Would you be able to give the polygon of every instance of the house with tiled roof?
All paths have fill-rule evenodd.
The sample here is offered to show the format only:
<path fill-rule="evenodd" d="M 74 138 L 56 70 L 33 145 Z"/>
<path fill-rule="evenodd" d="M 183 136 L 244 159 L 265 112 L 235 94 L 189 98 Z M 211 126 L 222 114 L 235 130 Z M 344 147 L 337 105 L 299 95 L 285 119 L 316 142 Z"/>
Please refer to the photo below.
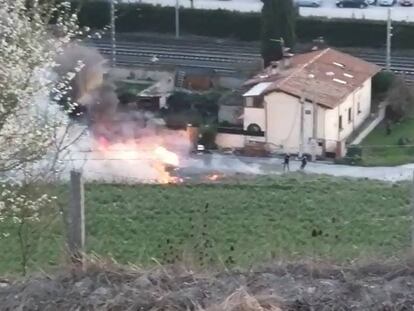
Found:
<path fill-rule="evenodd" d="M 263 143 L 274 152 L 339 157 L 344 155 L 346 150 L 345 142 L 349 136 L 361 126 L 371 113 L 371 84 L 373 76 L 380 71 L 379 67 L 363 60 L 330 48 L 326 48 L 299 55 L 286 55 L 283 60 L 273 63 L 266 69 L 244 83 L 245 90 L 244 95 L 243 124 L 244 136 L 232 139 L 220 139 L 225 144 L 234 144 L 239 146 L 222 146 L 225 147 L 240 147 L 253 142 Z"/>

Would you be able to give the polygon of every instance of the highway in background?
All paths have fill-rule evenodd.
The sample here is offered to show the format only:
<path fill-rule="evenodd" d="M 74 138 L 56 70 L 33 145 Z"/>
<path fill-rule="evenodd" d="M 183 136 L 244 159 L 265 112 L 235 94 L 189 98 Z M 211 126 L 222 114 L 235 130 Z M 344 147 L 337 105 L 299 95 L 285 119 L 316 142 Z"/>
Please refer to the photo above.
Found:
<path fill-rule="evenodd" d="M 322 0 L 322 5 L 318 8 L 311 8 L 301 7 L 299 11 L 301 16 L 309 16 L 333 18 L 350 18 L 376 20 L 387 20 L 387 8 L 379 6 L 370 6 L 365 9 L 339 8 L 335 6 L 336 0 Z M 259 12 L 262 7 L 262 2 L 259 0 L 193 0 L 194 9 L 221 9 L 233 11 L 250 12 Z M 414 22 L 414 7 L 402 7 L 397 4 L 392 7 L 392 19 L 396 21 Z M 175 6 L 176 0 L 120 0 L 121 2 L 128 3 L 143 3 L 166 6 Z M 191 7 L 191 0 L 178 0 L 181 7 Z"/>
<path fill-rule="evenodd" d="M 187 66 L 212 69 L 222 74 L 233 75 L 243 69 L 255 67 L 261 61 L 259 43 L 255 42 L 244 42 L 195 37 L 182 38 L 178 39 L 170 36 L 162 35 L 136 34 L 138 35 L 125 35 L 118 39 L 117 46 L 117 64 L 121 66 L 140 66 L 152 64 L 155 55 L 157 59 L 157 64 L 161 65 L 182 66 Z M 394 53 L 391 67 L 394 72 L 404 75 L 406 80 L 410 82 L 414 82 L 414 57 L 408 55 Z M 385 65 L 385 50 L 363 49 L 341 49 L 346 52 L 366 60 L 377 64 L 383 68 Z M 111 45 L 109 40 L 105 39 L 101 39 L 89 43 L 97 48 L 105 56 L 109 58 L 111 51 Z"/>

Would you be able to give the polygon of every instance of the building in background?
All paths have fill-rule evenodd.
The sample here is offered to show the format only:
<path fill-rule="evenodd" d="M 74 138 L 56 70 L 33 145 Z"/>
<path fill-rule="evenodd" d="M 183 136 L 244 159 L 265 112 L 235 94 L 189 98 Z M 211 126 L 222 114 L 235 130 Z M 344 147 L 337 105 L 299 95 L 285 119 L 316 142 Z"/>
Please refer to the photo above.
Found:
<path fill-rule="evenodd" d="M 378 66 L 330 48 L 326 48 L 299 55 L 287 55 L 283 60 L 274 63 L 253 78 L 245 82 L 246 91 L 243 95 L 244 99 L 243 120 L 243 134 L 220 134 L 218 144 L 224 148 L 242 148 L 252 143 L 261 144 L 273 152 L 280 153 L 305 154 L 327 157 L 341 157 L 345 155 L 346 149 L 345 143 L 348 137 L 361 126 L 371 113 L 371 81 L 373 76 L 381 70 Z"/>

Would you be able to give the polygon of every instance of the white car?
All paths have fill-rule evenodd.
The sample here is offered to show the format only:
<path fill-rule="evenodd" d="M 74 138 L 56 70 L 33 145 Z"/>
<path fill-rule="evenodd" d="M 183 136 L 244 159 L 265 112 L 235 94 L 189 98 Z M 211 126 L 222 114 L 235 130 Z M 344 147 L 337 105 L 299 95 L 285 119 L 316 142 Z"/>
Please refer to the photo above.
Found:
<path fill-rule="evenodd" d="M 413 6 L 414 4 L 414 0 L 400 0 L 400 5 L 403 6 Z"/>
<path fill-rule="evenodd" d="M 379 0 L 378 3 L 381 6 L 393 6 L 396 2 L 396 0 Z"/>
<path fill-rule="evenodd" d="M 297 6 L 302 7 L 320 7 L 322 2 L 322 0 L 294 0 L 294 2 Z"/>

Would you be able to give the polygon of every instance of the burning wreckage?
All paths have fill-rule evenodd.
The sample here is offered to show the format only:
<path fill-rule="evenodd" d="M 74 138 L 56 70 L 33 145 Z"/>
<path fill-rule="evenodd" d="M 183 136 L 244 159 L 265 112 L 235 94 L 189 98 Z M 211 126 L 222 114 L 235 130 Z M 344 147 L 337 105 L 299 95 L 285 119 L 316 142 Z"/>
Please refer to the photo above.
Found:
<path fill-rule="evenodd" d="M 166 127 L 163 119 L 157 116 L 154 112 L 132 109 L 120 104 L 115 86 L 104 78 L 107 72 L 104 59 L 97 51 L 90 48 L 79 46 L 71 46 L 58 61 L 60 74 L 64 74 L 72 70 L 80 60 L 83 66 L 72 81 L 69 97 L 77 103 L 72 108 L 70 112 L 71 117 L 87 124 L 88 134 L 80 139 L 71 150 L 72 157 L 79 159 L 78 153 L 83 155 L 85 161 L 81 164 L 86 178 L 113 181 L 162 183 L 162 184 L 183 182 L 188 176 L 184 177 L 180 170 L 189 159 L 189 155 L 192 150 L 195 137 L 194 131 L 183 131 L 171 130 Z M 201 180 L 208 181 L 218 181 L 222 175 L 215 172 L 205 172 Z"/>

